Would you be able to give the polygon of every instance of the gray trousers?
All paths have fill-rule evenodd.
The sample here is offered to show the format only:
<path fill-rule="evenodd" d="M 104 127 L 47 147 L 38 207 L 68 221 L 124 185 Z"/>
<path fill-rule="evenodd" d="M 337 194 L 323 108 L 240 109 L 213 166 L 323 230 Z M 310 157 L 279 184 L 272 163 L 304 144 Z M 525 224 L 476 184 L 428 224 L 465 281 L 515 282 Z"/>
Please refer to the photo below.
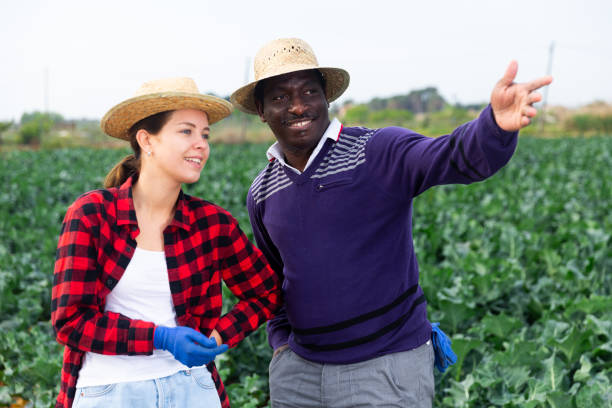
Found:
<path fill-rule="evenodd" d="M 434 354 L 432 344 L 429 342 L 413 350 L 390 354 L 353 364 L 320 364 L 303 359 L 288 348 L 280 352 L 271 360 L 269 368 L 270 399 L 272 408 L 348 408 L 367 407 L 404 408 L 409 407 L 428 408 L 432 406 L 434 391 Z"/>

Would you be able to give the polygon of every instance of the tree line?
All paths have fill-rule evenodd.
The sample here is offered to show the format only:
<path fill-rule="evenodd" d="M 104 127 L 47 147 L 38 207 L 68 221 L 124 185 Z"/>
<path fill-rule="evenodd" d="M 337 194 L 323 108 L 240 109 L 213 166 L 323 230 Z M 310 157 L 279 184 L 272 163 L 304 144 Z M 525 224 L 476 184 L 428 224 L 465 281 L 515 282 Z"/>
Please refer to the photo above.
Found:
<path fill-rule="evenodd" d="M 486 104 L 451 104 L 441 95 L 436 87 L 426 87 L 386 98 L 376 97 L 365 103 L 357 103 L 349 99 L 341 105 L 336 104 L 332 106 L 331 115 L 338 117 L 346 126 L 365 126 L 373 128 L 385 126 L 402 126 L 430 136 L 435 136 L 448 133 L 458 125 L 475 118 Z M 101 131 L 97 120 L 67 120 L 59 113 L 34 111 L 23 114 L 18 122 L 8 121 L 0 121 L 0 145 L 18 146 L 23 145 L 38 147 L 68 147 L 78 145 L 97 145 L 110 143 Z M 584 108 L 574 110 L 550 108 L 538 118 L 539 126 L 531 126 L 520 132 L 525 135 L 542 136 L 555 136 L 612 135 L 612 106 L 602 102 L 595 102 Z M 231 117 L 217 125 L 218 141 L 235 142 L 272 140 L 272 136 L 256 115 L 247 115 L 236 110 Z M 244 135 L 257 134 L 257 138 L 249 138 Z"/>

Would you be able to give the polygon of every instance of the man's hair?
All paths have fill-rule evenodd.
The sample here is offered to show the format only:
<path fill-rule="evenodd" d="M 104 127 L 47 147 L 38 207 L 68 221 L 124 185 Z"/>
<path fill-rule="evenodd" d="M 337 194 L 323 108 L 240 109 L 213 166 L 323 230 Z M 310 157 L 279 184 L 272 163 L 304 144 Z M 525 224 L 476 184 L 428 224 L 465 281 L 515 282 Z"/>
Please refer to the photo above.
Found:
<path fill-rule="evenodd" d="M 258 82 L 254 90 L 254 97 L 256 105 L 260 103 L 263 107 L 263 92 L 266 80 L 268 79 L 265 79 Z M 326 83 L 325 79 L 321 73 L 318 69 L 312 69 L 312 71 L 315 71 L 317 75 L 316 75 L 320 82 L 323 91 L 325 91 Z"/>

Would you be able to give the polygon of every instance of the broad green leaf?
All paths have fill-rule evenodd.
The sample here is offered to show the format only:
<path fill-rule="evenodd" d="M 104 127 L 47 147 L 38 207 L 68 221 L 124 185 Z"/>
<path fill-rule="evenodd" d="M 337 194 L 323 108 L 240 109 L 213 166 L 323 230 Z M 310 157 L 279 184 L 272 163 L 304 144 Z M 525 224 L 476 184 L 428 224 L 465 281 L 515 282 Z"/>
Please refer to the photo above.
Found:
<path fill-rule="evenodd" d="M 473 401 L 474 396 L 471 392 L 472 387 L 474 384 L 474 379 L 472 375 L 468 374 L 464 380 L 459 382 L 460 381 L 450 380 L 451 386 L 448 390 L 449 397 L 444 397 L 444 402 L 450 405 L 457 407 L 468 407 L 470 406 L 469 402 Z"/>
<path fill-rule="evenodd" d="M 535 361 L 539 361 L 544 357 L 549 354 L 546 349 L 542 347 L 542 345 L 532 341 L 525 340 L 523 336 L 519 336 L 517 335 L 511 339 L 512 343 L 502 352 L 496 353 L 494 357 L 497 363 L 503 366 L 533 366 Z"/>
<path fill-rule="evenodd" d="M 612 386 L 608 377 L 601 373 L 588 380 L 586 384 L 582 386 L 576 395 L 575 399 L 577 408 L 609 408 L 612 404 Z"/>
<path fill-rule="evenodd" d="M 531 401 L 527 401 L 519 400 L 521 401 L 517 401 L 517 403 L 515 406 L 523 408 L 539 408 L 544 406 L 545 405 L 541 402 L 532 400 Z"/>
<path fill-rule="evenodd" d="M 565 317 L 570 318 L 574 313 L 578 311 L 582 312 L 586 314 L 594 314 L 600 312 L 608 312 L 612 311 L 612 297 L 608 296 L 592 295 L 588 298 L 579 299 L 575 301 L 568 307 L 564 313 Z"/>
<path fill-rule="evenodd" d="M 509 334 L 515 330 L 523 326 L 523 324 L 519 319 L 508 316 L 503 313 L 498 315 L 494 315 L 488 314 L 481 320 L 480 324 L 482 328 L 482 332 L 486 334 L 490 334 L 503 339 Z"/>
<path fill-rule="evenodd" d="M 546 401 L 546 396 L 550 389 L 548 385 L 540 379 L 531 378 L 528 382 L 527 391 L 526 402 L 529 403 L 536 403 L 534 402 L 542 403 Z"/>
<path fill-rule="evenodd" d="M 489 355 L 486 355 L 478 361 L 478 364 L 471 373 L 474 377 L 474 381 L 481 387 L 489 390 L 501 384 L 504 380 L 503 368 L 498 365 Z"/>
<path fill-rule="evenodd" d="M 565 356 L 567 359 L 569 364 L 571 365 L 579 360 L 580 356 L 583 352 L 592 348 L 591 342 L 592 336 L 592 330 L 583 331 L 573 327 L 567 336 L 559 340 L 553 342 L 557 347 Z"/>
<path fill-rule="evenodd" d="M 480 352 L 482 354 L 483 352 L 482 347 L 484 343 L 481 340 L 473 338 L 466 338 L 458 336 L 454 336 L 452 339 L 452 348 L 455 353 L 457 357 L 457 361 L 450 369 L 455 371 L 454 377 L 457 382 L 460 377 L 461 379 L 461 374 L 464 361 L 467 356 L 471 350 L 475 350 Z"/>
<path fill-rule="evenodd" d="M 580 357 L 580 362 L 581 366 L 574 374 L 574 381 L 584 382 L 591 378 L 591 374 L 592 364 L 587 356 L 584 355 Z"/>
<path fill-rule="evenodd" d="M 508 388 L 514 392 L 519 392 L 521 388 L 529 379 L 531 375 L 531 371 L 528 367 L 523 366 L 519 367 L 513 367 L 501 368 L 501 372 L 503 376 L 504 383 Z"/>
<path fill-rule="evenodd" d="M 542 361 L 544 369 L 541 379 L 551 392 L 557 391 L 561 391 L 562 387 L 562 384 L 567 372 L 567 370 L 564 366 L 563 362 L 557 358 L 555 352 L 553 352 L 550 357 Z"/>
<path fill-rule="evenodd" d="M 13 400 L 9 392 L 8 387 L 4 386 L 0 386 L 0 404 L 7 405 L 12 404 Z"/>
<path fill-rule="evenodd" d="M 573 402 L 571 396 L 568 396 L 566 392 L 558 391 L 553 391 L 547 394 L 547 401 L 552 408 L 569 408 L 573 407 Z"/>
<path fill-rule="evenodd" d="M 552 320 L 548 320 L 544 323 L 544 327 L 541 333 L 541 341 L 555 341 L 565 336 L 568 330 L 572 326 L 568 323 L 554 320 L 550 319 Z"/>
<path fill-rule="evenodd" d="M 517 398 L 517 394 L 509 390 L 502 384 L 501 386 L 495 387 L 492 389 L 488 389 L 488 401 L 492 403 L 496 406 L 508 406 L 511 404 L 515 404 L 519 402 L 522 402 L 522 398 Z"/>
<path fill-rule="evenodd" d="M 464 304 L 451 302 L 447 300 L 442 300 L 439 304 L 440 309 L 443 313 L 443 317 L 441 322 L 441 326 L 448 327 L 450 332 L 457 332 L 459 327 L 465 325 L 465 323 L 470 321 L 476 314 L 474 309 Z"/>
<path fill-rule="evenodd" d="M 609 316 L 609 318 L 598 318 L 593 315 L 587 315 L 586 320 L 585 326 L 596 334 L 608 339 L 608 340 L 612 340 L 612 316 Z"/>

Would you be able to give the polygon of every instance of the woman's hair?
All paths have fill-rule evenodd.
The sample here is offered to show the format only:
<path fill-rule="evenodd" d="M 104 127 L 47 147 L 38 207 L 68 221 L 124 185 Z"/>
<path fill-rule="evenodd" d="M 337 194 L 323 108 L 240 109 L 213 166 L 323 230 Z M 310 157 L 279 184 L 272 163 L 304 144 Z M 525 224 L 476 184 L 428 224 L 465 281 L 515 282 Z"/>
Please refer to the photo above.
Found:
<path fill-rule="evenodd" d="M 141 120 L 132 126 L 129 130 L 129 138 L 130 144 L 134 153 L 126 156 L 110 170 L 104 181 L 104 188 L 120 187 L 129 177 L 135 175 L 136 180 L 139 174 L 141 162 L 141 150 L 136 137 L 137 132 L 142 129 L 146 130 L 149 133 L 155 135 L 159 133 L 163 127 L 169 120 L 173 111 L 165 111 L 150 116 Z"/>

